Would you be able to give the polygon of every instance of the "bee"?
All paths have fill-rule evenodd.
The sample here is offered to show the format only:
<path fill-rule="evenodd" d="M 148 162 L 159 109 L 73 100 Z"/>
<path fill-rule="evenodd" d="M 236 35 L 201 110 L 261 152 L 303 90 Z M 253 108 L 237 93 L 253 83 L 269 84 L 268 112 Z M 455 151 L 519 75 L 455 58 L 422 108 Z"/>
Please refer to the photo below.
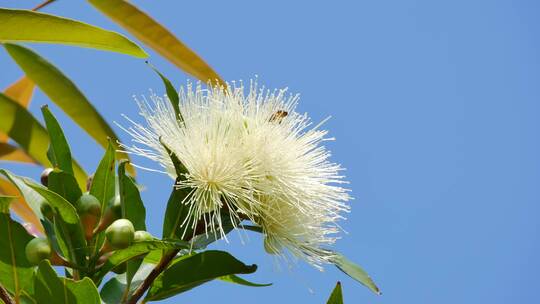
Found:
<path fill-rule="evenodd" d="M 274 113 L 273 113 L 269 119 L 269 122 L 274 122 L 281 123 L 284 117 L 288 116 L 288 112 L 283 110 L 279 110 Z"/>

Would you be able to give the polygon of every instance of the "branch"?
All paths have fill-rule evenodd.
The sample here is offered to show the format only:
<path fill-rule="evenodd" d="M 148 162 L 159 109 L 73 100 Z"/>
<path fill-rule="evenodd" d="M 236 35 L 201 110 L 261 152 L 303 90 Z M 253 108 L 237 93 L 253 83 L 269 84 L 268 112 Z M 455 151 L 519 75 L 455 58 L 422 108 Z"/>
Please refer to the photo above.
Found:
<path fill-rule="evenodd" d="M 180 250 L 176 249 L 164 255 L 156 267 L 152 270 L 148 276 L 138 288 L 137 288 L 128 301 L 127 304 L 136 304 L 137 302 L 144 294 L 151 285 L 156 278 L 164 271 Z"/>
<path fill-rule="evenodd" d="M 48 0 L 38 5 L 32 9 L 32 11 L 36 11 L 46 6 L 55 1 L 57 0 Z"/>
<path fill-rule="evenodd" d="M 0 299 L 6 304 L 15 304 L 15 302 L 11 297 L 5 288 L 0 284 Z"/>

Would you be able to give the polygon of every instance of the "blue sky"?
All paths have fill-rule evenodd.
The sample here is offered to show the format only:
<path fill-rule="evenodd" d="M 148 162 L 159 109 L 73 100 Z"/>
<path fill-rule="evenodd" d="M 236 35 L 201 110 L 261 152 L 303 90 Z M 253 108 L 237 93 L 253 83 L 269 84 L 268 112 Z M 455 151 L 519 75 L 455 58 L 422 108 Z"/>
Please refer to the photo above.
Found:
<path fill-rule="evenodd" d="M 264 252 L 260 237 L 251 233 L 249 243 L 243 245 L 234 237 L 231 244 L 220 243 L 214 247 L 229 250 L 242 261 L 260 265 L 257 273 L 245 277 L 257 282 L 274 282 L 273 287 L 251 288 L 219 282 L 210 283 L 164 303 L 320 303 L 324 303 L 337 280 L 342 281 L 346 303 L 539 303 L 540 237 L 540 120 L 540 56 L 538 6 L 536 1 L 278 1 L 170 1 L 132 1 L 160 21 L 204 58 L 227 80 L 247 79 L 259 74 L 260 83 L 272 88 L 289 87 L 291 91 L 301 93 L 300 111 L 306 111 L 317 121 L 332 116 L 326 126 L 338 140 L 327 145 L 333 152 L 333 160 L 344 164 L 353 192 L 352 212 L 343 226 L 348 232 L 336 246 L 339 251 L 360 264 L 372 275 L 385 294 L 376 296 L 332 267 L 321 273 L 302 263 L 292 270 L 276 270 L 271 259 Z M 123 122 L 120 113 L 136 118 L 137 111 L 131 95 L 147 95 L 150 89 L 163 94 L 161 82 L 143 61 L 118 54 L 61 46 L 32 46 L 74 80 L 109 122 Z M 141 171 L 138 180 L 148 187 L 144 194 L 150 231 L 159 236 L 170 181 L 167 177 Z M 96 165 L 103 151 L 56 108 L 51 106 L 64 125 L 75 156 L 91 172 Z M 123 31 L 83 1 L 60 0 L 43 11 L 78 19 L 113 30 Z M 0 86 L 4 87 L 22 75 L 16 65 L 0 50 Z M 186 75 L 148 49 L 151 55 L 150 61 L 177 84 L 186 83 Z M 21 174 L 38 177 L 40 170 L 32 167 L 1 164 Z M 0 7 L 32 7 L 37 1 L 0 0 Z M 51 102 L 38 90 L 30 107 L 38 115 L 39 106 Z M 127 139 L 127 135 L 116 129 L 121 138 Z"/>

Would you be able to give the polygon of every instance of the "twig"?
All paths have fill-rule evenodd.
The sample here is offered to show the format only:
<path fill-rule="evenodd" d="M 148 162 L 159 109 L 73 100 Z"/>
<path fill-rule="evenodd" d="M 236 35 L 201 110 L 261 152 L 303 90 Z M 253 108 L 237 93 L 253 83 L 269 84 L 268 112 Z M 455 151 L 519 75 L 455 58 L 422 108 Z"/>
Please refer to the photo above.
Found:
<path fill-rule="evenodd" d="M 32 11 L 36 11 L 46 6 L 55 1 L 57 0 L 47 0 L 33 8 Z"/>
<path fill-rule="evenodd" d="M 15 302 L 11 297 L 5 288 L 0 284 L 0 299 L 6 304 L 15 304 Z"/>
<path fill-rule="evenodd" d="M 164 271 L 180 250 L 176 249 L 169 252 L 162 257 L 160 261 L 156 266 L 150 273 L 139 287 L 135 291 L 132 295 L 127 302 L 127 304 L 136 304 L 139 299 L 141 298 L 157 277 Z"/>

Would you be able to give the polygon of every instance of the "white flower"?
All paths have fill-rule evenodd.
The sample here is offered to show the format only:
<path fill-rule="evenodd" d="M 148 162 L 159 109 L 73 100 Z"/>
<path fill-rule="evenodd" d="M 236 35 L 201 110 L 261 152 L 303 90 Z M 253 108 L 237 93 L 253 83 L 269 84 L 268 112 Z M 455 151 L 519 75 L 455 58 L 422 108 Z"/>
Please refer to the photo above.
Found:
<path fill-rule="evenodd" d="M 144 147 L 122 145 L 127 152 L 143 156 L 155 161 L 174 179 L 177 175 L 170 157 L 160 141 L 160 138 L 179 159 L 189 172 L 177 186 L 191 189 L 190 195 L 182 202 L 189 206 L 189 216 L 182 226 L 186 228 L 196 228 L 198 221 L 204 221 L 206 233 L 220 233 L 223 238 L 225 234 L 222 225 L 221 212 L 225 205 L 229 212 L 233 226 L 240 222 L 239 210 L 246 212 L 257 204 L 252 193 L 250 163 L 243 158 L 242 146 L 237 143 L 243 131 L 236 121 L 240 120 L 238 106 L 229 101 L 214 98 L 198 85 L 194 91 L 189 84 L 187 90 L 181 90 L 180 97 L 182 101 L 180 105 L 183 121 L 178 120 L 171 104 L 167 99 L 152 95 L 151 102 L 137 100 L 141 114 L 146 121 L 145 126 L 128 119 L 134 125 L 125 131 L 132 136 L 135 143 L 142 144 Z"/>
<path fill-rule="evenodd" d="M 330 154 L 322 144 L 326 139 L 327 132 L 319 129 L 320 125 L 312 127 L 308 117 L 295 112 L 298 96 L 288 95 L 285 90 L 267 91 L 258 88 L 256 82 L 252 82 L 246 95 L 243 84 L 233 83 L 226 88 L 214 87 L 204 90 L 199 84 L 195 89 L 189 85 L 180 91 L 180 108 L 183 121 L 178 121 L 168 101 L 156 96 L 151 97 L 153 103 L 138 102 L 147 126 L 135 123 L 128 131 L 136 142 L 147 147 L 125 147 L 128 152 L 141 155 L 156 161 L 174 178 L 174 169 L 170 158 L 158 139 L 162 138 L 190 172 L 180 186 L 192 188 L 192 194 L 183 203 L 190 205 L 192 219 L 190 226 L 203 219 L 209 230 L 217 230 L 223 234 L 219 215 L 225 204 L 233 222 L 237 223 L 246 218 L 261 226 L 265 235 L 265 247 L 267 251 L 285 257 L 286 249 L 295 257 L 303 258 L 318 267 L 332 259 L 332 253 L 324 248 L 336 242 L 339 227 L 336 223 L 349 208 L 346 203 L 349 199 L 348 190 L 341 187 L 343 183 L 340 166 L 329 161 Z"/>

